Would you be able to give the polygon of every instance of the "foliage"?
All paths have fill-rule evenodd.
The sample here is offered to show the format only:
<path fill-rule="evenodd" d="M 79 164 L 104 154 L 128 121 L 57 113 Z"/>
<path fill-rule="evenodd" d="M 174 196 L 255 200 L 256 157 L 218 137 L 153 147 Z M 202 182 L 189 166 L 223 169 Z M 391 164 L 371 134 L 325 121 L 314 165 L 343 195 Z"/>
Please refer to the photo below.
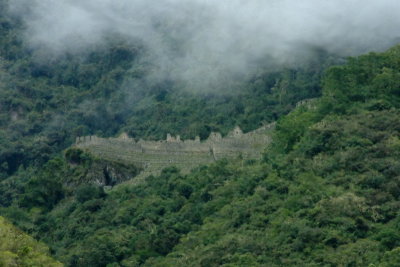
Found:
<path fill-rule="evenodd" d="M 264 123 L 273 121 L 282 115 L 288 113 L 299 100 L 321 95 L 320 78 L 325 68 L 337 59 L 322 50 L 315 51 L 316 59 L 306 64 L 273 69 L 261 65 L 259 72 L 249 75 L 247 79 L 228 81 L 235 86 L 228 90 L 223 84 L 202 91 L 196 89 L 196 85 L 165 79 L 152 78 L 156 70 L 146 60 L 146 47 L 138 41 L 129 41 L 118 35 L 108 36 L 104 43 L 95 45 L 84 51 L 60 55 L 38 49 L 34 50 L 23 39 L 24 23 L 7 14 L 7 0 L 0 0 L 2 10 L 0 17 L 0 180 L 17 173 L 22 165 L 25 169 L 29 166 L 39 167 L 73 143 L 76 137 L 88 135 L 113 136 L 125 131 L 133 138 L 164 139 L 167 133 L 175 135 L 180 134 L 182 138 L 194 138 L 197 134 L 203 139 L 207 138 L 211 131 L 218 131 L 225 134 L 238 124 L 246 131 L 254 130 Z"/>
<path fill-rule="evenodd" d="M 2 217 L 0 217 L 0 265 L 5 267 L 14 266 L 64 266 L 60 263 L 50 258 L 48 248 L 15 228 Z"/>
<path fill-rule="evenodd" d="M 56 258 L 69 266 L 344 266 L 399 266 L 400 231 L 400 110 L 400 46 L 395 47 L 383 53 L 373 53 L 349 59 L 345 65 L 329 68 L 322 81 L 322 93 L 319 86 L 323 70 L 333 60 L 325 54 L 310 65 L 274 70 L 265 70 L 238 84 L 240 91 L 228 94 L 190 92 L 185 84 L 169 81 L 152 81 L 145 76 L 151 69 L 141 58 L 145 49 L 141 44 L 128 42 L 117 36 L 103 46 L 81 55 L 70 55 L 54 59 L 51 65 L 44 62 L 39 63 L 18 36 L 22 23 L 2 14 L 0 42 L 2 63 L 0 70 L 0 154 L 2 175 L 0 185 L 0 213 L 17 225 L 50 246 Z M 76 136 L 95 134 L 110 136 L 125 130 L 134 137 L 159 138 L 169 132 L 189 137 L 200 134 L 203 139 L 212 130 L 226 131 L 237 123 L 247 131 L 277 118 L 277 124 L 272 144 L 266 150 L 263 161 L 222 160 L 208 166 L 201 166 L 185 176 L 176 168 L 166 168 L 158 177 L 150 176 L 143 182 L 124 183 L 109 189 L 98 183 L 106 169 L 136 174 L 139 169 L 117 162 L 105 162 L 75 148 L 69 148 L 61 158 L 59 153 L 70 144 Z M 301 104 L 288 114 L 299 100 L 321 96 Z M 15 251 L 5 255 L 14 261 Z"/>
<path fill-rule="evenodd" d="M 336 87 L 325 88 L 323 97 L 304 104 L 278 121 L 274 141 L 266 153 L 264 162 L 250 161 L 221 161 L 213 165 L 200 168 L 185 176 L 181 175 L 177 169 L 171 168 L 164 170 L 161 176 L 148 178 L 144 184 L 132 185 L 121 185 L 104 196 L 99 195 L 82 202 L 77 197 L 63 200 L 57 209 L 45 214 L 42 219 L 53 226 L 37 233 L 56 250 L 59 258 L 70 265 L 81 266 L 92 264 L 102 266 L 113 263 L 122 266 L 304 266 L 398 266 L 396 250 L 399 246 L 398 227 L 399 190 L 400 186 L 399 147 L 400 114 L 395 97 L 387 96 L 391 91 L 383 93 L 379 90 L 359 101 L 353 96 L 371 94 L 370 83 L 348 79 L 349 83 L 343 83 L 341 76 L 332 75 L 330 69 L 323 83 L 328 84 L 342 83 L 341 101 L 336 96 Z M 397 49 L 393 49 L 381 55 L 385 60 L 377 68 L 387 68 L 396 58 L 386 56 Z M 373 54 L 356 59 L 357 64 L 366 64 L 380 56 Z M 363 67 L 350 63 L 340 68 L 350 72 Z M 329 108 L 348 98 L 353 98 L 338 109 Z M 390 109 L 375 104 L 390 99 Z M 96 249 L 99 239 L 105 247 Z M 64 228 L 56 222 L 61 221 L 70 227 Z M 377 76 L 382 72 L 373 69 Z M 368 77 L 371 82 L 375 77 Z"/>

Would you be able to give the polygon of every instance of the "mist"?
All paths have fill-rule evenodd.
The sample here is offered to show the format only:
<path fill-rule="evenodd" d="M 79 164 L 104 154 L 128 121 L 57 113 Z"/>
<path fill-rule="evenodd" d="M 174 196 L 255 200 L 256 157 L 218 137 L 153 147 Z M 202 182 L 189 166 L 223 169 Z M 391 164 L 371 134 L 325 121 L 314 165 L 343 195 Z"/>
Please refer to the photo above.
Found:
<path fill-rule="evenodd" d="M 175 79 L 212 84 L 227 77 L 245 74 L 257 68 L 257 62 L 262 60 L 272 64 L 290 64 L 306 58 L 310 48 L 322 48 L 328 52 L 343 56 L 355 55 L 371 51 L 381 51 L 395 44 L 400 38 L 400 2 L 396 0 L 226 0 L 28 0 L 11 0 L 10 5 L 11 12 L 25 20 L 27 27 L 24 38 L 32 49 L 46 51 L 46 55 L 58 56 L 67 53 L 79 53 L 101 43 L 112 34 L 117 34 L 129 40 L 143 43 L 148 50 L 146 60 L 151 62 L 156 68 L 159 75 L 167 75 Z"/>

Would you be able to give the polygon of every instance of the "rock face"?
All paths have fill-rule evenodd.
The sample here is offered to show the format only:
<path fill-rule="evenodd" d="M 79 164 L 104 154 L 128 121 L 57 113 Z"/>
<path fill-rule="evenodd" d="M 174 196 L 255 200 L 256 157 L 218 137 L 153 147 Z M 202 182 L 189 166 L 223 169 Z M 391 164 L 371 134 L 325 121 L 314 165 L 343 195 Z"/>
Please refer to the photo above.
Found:
<path fill-rule="evenodd" d="M 169 133 L 166 140 L 160 141 L 146 141 L 142 140 L 136 141 L 123 133 L 119 138 L 101 138 L 93 136 L 78 137 L 74 146 L 94 155 L 101 159 L 117 161 L 126 164 L 131 164 L 143 170 L 139 176 L 157 175 L 164 167 L 175 166 L 185 173 L 198 166 L 203 164 L 207 164 L 223 158 L 232 158 L 241 157 L 244 159 L 256 159 L 260 158 L 264 149 L 271 139 L 270 134 L 275 125 L 270 124 L 248 133 L 244 133 L 238 126 L 225 137 L 222 137 L 220 133 L 211 133 L 208 139 L 203 142 L 197 137 L 193 140 L 181 140 L 180 136 L 173 137 Z"/>
<path fill-rule="evenodd" d="M 65 183 L 73 188 L 81 184 L 92 184 L 104 187 L 111 187 L 131 179 L 139 174 L 142 169 L 136 164 L 127 164 L 113 159 L 109 157 L 101 158 L 88 150 L 84 151 L 78 147 L 74 146 L 65 151 L 65 157 L 67 161 L 74 170 L 76 175 L 69 176 L 71 179 L 66 178 Z"/>
<path fill-rule="evenodd" d="M 116 185 L 126 181 L 134 177 L 139 173 L 139 169 L 134 167 L 129 168 L 123 164 L 118 164 L 114 162 L 109 162 L 105 160 L 98 160 L 92 164 L 85 176 L 84 179 L 86 183 L 90 183 L 95 184 L 99 186 L 105 186 L 112 187 Z"/>

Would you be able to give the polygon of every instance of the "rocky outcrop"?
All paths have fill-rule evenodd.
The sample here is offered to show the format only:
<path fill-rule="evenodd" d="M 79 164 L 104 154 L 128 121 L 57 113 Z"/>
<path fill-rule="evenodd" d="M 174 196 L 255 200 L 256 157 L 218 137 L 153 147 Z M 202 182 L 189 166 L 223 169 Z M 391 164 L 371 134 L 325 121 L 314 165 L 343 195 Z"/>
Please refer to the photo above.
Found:
<path fill-rule="evenodd" d="M 118 184 L 126 181 L 138 175 L 142 169 L 138 166 L 134 164 L 128 164 L 108 158 L 99 158 L 93 153 L 87 150 L 85 151 L 75 146 L 65 151 L 65 157 L 77 175 L 72 175 L 73 179 L 66 179 L 65 184 L 74 188 L 82 184 L 91 184 L 103 187 L 105 186 L 112 187 Z"/>
<path fill-rule="evenodd" d="M 86 174 L 84 179 L 86 183 L 95 184 L 101 186 L 107 186 L 112 187 L 123 182 L 128 180 L 134 177 L 138 174 L 140 169 L 133 166 L 127 166 L 124 164 L 119 164 L 111 162 L 104 160 L 99 160 L 92 164 L 92 165 L 88 170 Z"/>

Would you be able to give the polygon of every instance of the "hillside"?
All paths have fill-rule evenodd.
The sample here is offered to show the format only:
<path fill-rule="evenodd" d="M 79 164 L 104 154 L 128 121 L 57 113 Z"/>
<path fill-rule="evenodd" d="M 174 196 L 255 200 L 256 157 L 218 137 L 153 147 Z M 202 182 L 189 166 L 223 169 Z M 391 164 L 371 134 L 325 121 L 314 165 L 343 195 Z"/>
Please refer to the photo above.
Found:
<path fill-rule="evenodd" d="M 139 42 L 127 41 L 121 36 L 116 36 L 97 46 L 91 47 L 86 51 L 76 54 L 68 54 L 48 60 L 38 60 L 35 53 L 23 39 L 24 22 L 7 14 L 6 8 L 0 11 L 0 58 L 0 180 L 17 174 L 20 168 L 39 167 L 75 142 L 76 137 L 94 135 L 101 137 L 113 137 L 125 132 L 134 139 L 161 140 L 169 133 L 175 136 L 180 134 L 183 139 L 193 139 L 198 135 L 203 141 L 213 132 L 219 132 L 224 136 L 237 125 L 247 133 L 275 120 L 292 109 L 301 100 L 319 96 L 321 90 L 320 79 L 325 68 L 341 59 L 321 49 L 311 51 L 314 59 L 303 64 L 283 66 L 272 68 L 261 64 L 257 71 L 240 80 L 230 80 L 228 84 L 235 83 L 222 90 L 218 87 L 212 87 L 205 91 L 194 90 L 192 85 L 168 79 L 152 79 L 148 77 L 157 70 L 144 61 L 146 50 Z M 0 5 L 6 5 L 7 0 L 0 0 Z"/>
<path fill-rule="evenodd" d="M 279 119 L 270 144 L 262 160 L 243 161 L 239 159 L 221 160 L 184 174 L 174 167 L 164 169 L 160 175 L 151 175 L 141 184 L 125 184 L 105 193 L 102 186 L 87 184 L 79 178 L 98 164 L 89 155 L 83 154 L 80 161 L 73 164 L 62 158 L 56 158 L 46 164 L 34 177 L 21 187 L 22 192 L 11 206 L 0 211 L 22 227 L 28 228 L 55 251 L 55 257 L 70 266 L 176 266 L 398 266 L 400 242 L 399 229 L 399 177 L 400 99 L 398 79 L 400 68 L 400 47 L 395 47 L 383 53 L 373 53 L 348 60 L 346 65 L 329 68 L 323 81 L 323 96 L 305 105 L 301 105 L 289 114 Z M 77 180 L 81 183 L 64 183 Z"/>
<path fill-rule="evenodd" d="M 115 5 L 110 1 L 48 1 L 0 0 L 0 217 L 0 266 L 159 267 L 191 266 L 195 267 L 322 266 L 399 267 L 400 260 L 400 45 L 381 53 L 374 52 L 344 59 L 343 55 L 368 47 L 385 47 L 397 39 L 396 8 L 385 1 L 364 4 L 356 9 L 351 4 L 338 7 L 312 2 L 298 6 L 289 1 L 275 2 L 281 9 L 271 9 L 268 1 L 251 1 L 238 12 L 227 8 L 229 1 L 193 1 L 182 8 L 180 1 L 166 1 L 156 5 L 134 0 Z M 147 23 L 151 25 L 141 39 L 130 34 Z M 177 70 L 194 79 L 187 80 L 175 75 Z M 275 23 L 265 22 L 265 9 Z M 73 34 L 61 39 L 71 28 Z M 390 20 L 395 30 L 387 30 Z M 285 15 L 288 24 L 276 14 Z M 242 7 L 241 0 L 232 6 Z"/>
<path fill-rule="evenodd" d="M 6 222 L 4 218 L 0 217 L 0 266 L 8 267 L 13 266 L 39 266 L 60 267 L 64 265 L 50 258 L 48 248 L 34 240 L 32 238 L 18 230 L 10 224 Z"/>

